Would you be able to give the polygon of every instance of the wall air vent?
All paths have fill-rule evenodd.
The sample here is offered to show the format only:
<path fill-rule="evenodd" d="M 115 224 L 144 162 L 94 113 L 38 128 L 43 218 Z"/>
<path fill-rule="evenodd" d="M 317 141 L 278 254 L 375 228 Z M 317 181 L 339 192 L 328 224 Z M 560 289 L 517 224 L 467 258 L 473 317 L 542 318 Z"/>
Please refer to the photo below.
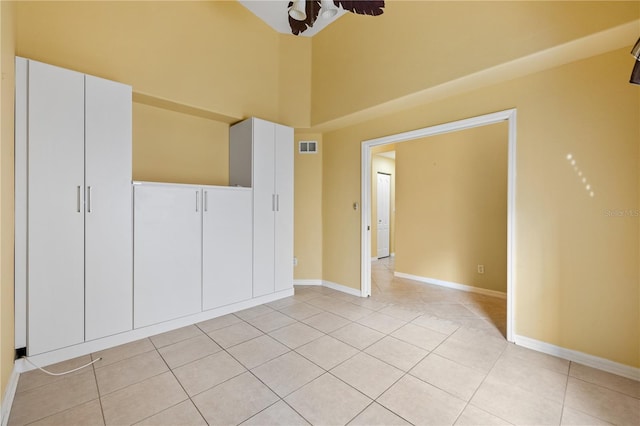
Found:
<path fill-rule="evenodd" d="M 299 153 L 304 154 L 316 154 L 317 152 L 317 141 L 299 141 Z"/>

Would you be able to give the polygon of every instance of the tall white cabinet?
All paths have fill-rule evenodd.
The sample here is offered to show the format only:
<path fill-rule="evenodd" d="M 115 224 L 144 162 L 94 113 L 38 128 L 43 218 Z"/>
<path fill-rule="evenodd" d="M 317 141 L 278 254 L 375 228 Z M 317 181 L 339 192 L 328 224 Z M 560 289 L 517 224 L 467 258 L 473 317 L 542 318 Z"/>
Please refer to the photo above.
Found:
<path fill-rule="evenodd" d="M 131 90 L 129 86 L 30 60 L 16 57 L 16 312 L 24 316 L 16 316 L 16 346 L 24 344 L 30 356 L 132 329 L 132 230 L 131 207 Z"/>
<path fill-rule="evenodd" d="M 234 125 L 230 128 L 230 164 L 230 185 L 244 186 L 253 188 L 253 298 L 293 288 L 293 129 L 288 127 L 256 118 L 251 118 Z"/>

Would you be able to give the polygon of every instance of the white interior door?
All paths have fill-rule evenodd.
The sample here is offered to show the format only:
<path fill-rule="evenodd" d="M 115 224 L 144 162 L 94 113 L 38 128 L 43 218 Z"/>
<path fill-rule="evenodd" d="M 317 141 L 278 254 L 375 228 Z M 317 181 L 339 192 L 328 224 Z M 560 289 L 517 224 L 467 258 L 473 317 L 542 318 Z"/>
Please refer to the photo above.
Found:
<path fill-rule="evenodd" d="M 32 355 L 84 342 L 84 212 L 83 205 L 84 171 L 84 75 L 79 73 L 36 62 L 29 61 L 28 128 L 28 354 Z"/>
<path fill-rule="evenodd" d="M 390 194 L 391 184 L 390 186 L 391 177 L 389 174 L 377 173 L 377 258 L 389 257 L 390 253 Z"/>

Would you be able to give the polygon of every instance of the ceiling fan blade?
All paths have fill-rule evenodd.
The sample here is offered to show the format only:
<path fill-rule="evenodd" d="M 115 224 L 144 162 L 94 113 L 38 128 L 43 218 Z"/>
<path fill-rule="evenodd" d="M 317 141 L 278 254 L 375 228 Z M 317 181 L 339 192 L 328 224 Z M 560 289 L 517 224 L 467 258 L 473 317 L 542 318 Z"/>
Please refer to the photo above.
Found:
<path fill-rule="evenodd" d="M 334 4 L 338 7 L 341 7 L 345 10 L 358 14 L 376 16 L 383 14 L 384 10 L 385 4 L 384 0 L 334 0 Z"/>
<path fill-rule="evenodd" d="M 321 7 L 320 0 L 306 0 L 305 5 L 306 19 L 303 21 L 299 21 L 295 19 L 290 16 L 288 16 L 289 25 L 294 35 L 298 35 L 303 32 L 312 27 L 316 20 L 319 14 Z M 291 0 L 287 5 L 287 10 L 294 4 Z"/>

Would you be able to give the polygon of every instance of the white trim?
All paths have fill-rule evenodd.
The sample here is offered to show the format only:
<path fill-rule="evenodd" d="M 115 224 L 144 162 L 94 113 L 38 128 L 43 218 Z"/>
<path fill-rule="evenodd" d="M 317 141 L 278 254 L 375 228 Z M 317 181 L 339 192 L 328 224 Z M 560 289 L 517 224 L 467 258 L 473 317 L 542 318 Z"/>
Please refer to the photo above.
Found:
<path fill-rule="evenodd" d="M 362 141 L 361 158 L 361 289 L 362 296 L 371 296 L 371 263 L 369 259 L 371 251 L 371 156 L 371 149 L 376 146 L 402 142 L 439 134 L 472 128 L 507 121 L 508 125 L 508 156 L 507 223 L 507 340 L 513 342 L 516 316 L 514 303 L 516 290 L 515 282 L 516 244 L 515 239 L 516 205 L 516 108 L 488 114 L 383 137 Z"/>
<path fill-rule="evenodd" d="M 367 297 L 363 296 L 360 290 L 349 287 L 329 281 L 317 279 L 306 279 L 304 280 L 294 280 L 294 286 L 320 286 L 325 287 L 348 294 L 359 297 Z"/>
<path fill-rule="evenodd" d="M 324 280 L 322 282 L 323 287 L 325 287 L 338 291 L 355 296 L 359 297 L 363 297 L 361 291 L 357 289 L 356 289 L 332 282 Z"/>
<path fill-rule="evenodd" d="M 390 255 L 391 257 L 395 257 L 395 253 L 391 253 Z"/>
<path fill-rule="evenodd" d="M 0 415 L 0 422 L 2 426 L 7 426 L 9 418 L 13 401 L 16 393 L 19 377 L 19 373 L 14 364 L 14 367 L 9 378 L 5 392 L 3 396 L 2 401 Z"/>
<path fill-rule="evenodd" d="M 515 335 L 514 343 L 527 348 L 578 363 L 607 372 L 634 380 L 640 381 L 640 368 L 633 367 L 615 362 L 604 358 L 598 357 L 581 352 L 561 347 L 524 336 Z"/>
<path fill-rule="evenodd" d="M 114 335 L 99 339 L 41 354 L 30 356 L 29 359 L 38 365 L 45 366 L 102 350 L 183 327 L 259 305 L 267 303 L 294 295 L 294 288 L 283 291 L 216 308 L 180 318 Z M 31 370 L 35 368 L 22 359 L 18 359 L 15 363 L 15 368 L 19 373 Z"/>
<path fill-rule="evenodd" d="M 294 286 L 322 286 L 322 280 L 318 279 L 304 279 L 302 280 L 294 280 L 293 282 Z"/>
<path fill-rule="evenodd" d="M 401 272 L 394 272 L 394 276 L 409 279 L 420 282 L 454 289 L 469 292 L 506 299 L 508 295 L 504 292 L 497 291 L 464 284 L 446 281 L 433 278 L 418 276 Z"/>

